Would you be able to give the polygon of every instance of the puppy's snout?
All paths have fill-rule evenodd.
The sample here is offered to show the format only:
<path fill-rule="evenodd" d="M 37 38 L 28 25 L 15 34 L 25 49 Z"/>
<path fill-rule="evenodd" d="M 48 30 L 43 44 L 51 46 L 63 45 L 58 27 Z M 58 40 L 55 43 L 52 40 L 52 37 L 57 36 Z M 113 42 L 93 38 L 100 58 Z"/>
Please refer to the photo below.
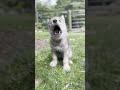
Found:
<path fill-rule="evenodd" d="M 54 18 L 53 23 L 57 23 L 57 20 L 55 19 Z"/>

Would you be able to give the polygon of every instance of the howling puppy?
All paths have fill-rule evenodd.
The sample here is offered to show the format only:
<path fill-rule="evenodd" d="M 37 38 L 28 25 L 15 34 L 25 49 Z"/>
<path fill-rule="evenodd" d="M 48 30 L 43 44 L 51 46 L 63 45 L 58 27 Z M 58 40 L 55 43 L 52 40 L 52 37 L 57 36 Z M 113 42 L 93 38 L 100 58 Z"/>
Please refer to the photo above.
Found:
<path fill-rule="evenodd" d="M 52 61 L 50 62 L 50 66 L 53 67 L 55 67 L 57 64 L 59 59 L 62 59 L 63 61 L 63 69 L 66 71 L 70 71 L 70 67 L 69 64 L 72 64 L 71 57 L 72 59 L 72 51 L 68 38 L 67 29 L 64 16 L 63 15 L 60 17 L 54 17 L 50 19 L 48 25 L 49 27 L 50 37 L 51 35 L 50 42 L 52 57 Z"/>

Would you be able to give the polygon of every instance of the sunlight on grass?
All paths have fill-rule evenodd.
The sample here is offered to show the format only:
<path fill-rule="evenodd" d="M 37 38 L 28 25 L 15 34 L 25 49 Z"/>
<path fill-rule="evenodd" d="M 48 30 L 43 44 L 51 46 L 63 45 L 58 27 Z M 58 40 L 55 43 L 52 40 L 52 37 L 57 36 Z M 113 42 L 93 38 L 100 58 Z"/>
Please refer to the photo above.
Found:
<path fill-rule="evenodd" d="M 84 61 L 85 55 L 85 33 L 74 33 L 70 32 L 69 35 L 70 41 L 72 45 L 73 53 L 73 65 L 71 65 L 71 72 L 67 73 L 64 72 L 62 66 L 61 62 L 60 64 L 59 62 L 56 68 L 51 68 L 49 65 L 49 64 L 51 60 L 51 54 L 49 45 L 49 41 L 47 40 L 47 41 L 44 46 L 45 47 L 41 47 L 34 49 L 36 50 L 35 53 L 35 70 L 36 86 L 36 90 L 85 90 L 85 71 L 84 73 L 85 69 Z M 47 39 L 49 38 L 49 36 L 48 32 L 38 32 L 34 35 L 36 35 L 36 39 L 41 39 L 41 37 L 43 41 Z"/>

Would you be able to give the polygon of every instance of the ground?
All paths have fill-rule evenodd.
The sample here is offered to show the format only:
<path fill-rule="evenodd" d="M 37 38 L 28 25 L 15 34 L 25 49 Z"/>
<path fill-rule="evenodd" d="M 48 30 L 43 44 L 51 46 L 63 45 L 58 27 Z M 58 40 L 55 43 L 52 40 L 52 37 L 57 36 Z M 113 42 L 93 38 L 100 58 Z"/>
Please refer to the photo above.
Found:
<path fill-rule="evenodd" d="M 48 32 L 36 32 L 35 37 L 36 35 L 35 42 L 35 75 L 35 84 L 36 90 L 85 90 L 85 57 L 85 34 L 84 32 L 80 33 L 76 33 L 70 32 L 69 35 L 70 41 L 72 45 L 73 51 L 73 65 L 71 65 L 71 71 L 67 73 L 64 72 L 62 66 L 62 65 L 60 62 L 55 68 L 51 68 L 49 65 L 49 64 L 51 60 L 51 56 L 49 44 L 49 36 Z"/>
<path fill-rule="evenodd" d="M 120 90 L 120 47 L 120 30 L 119 32 L 120 28 L 119 25 L 120 21 L 119 19 L 120 17 L 116 15 L 115 16 L 110 14 L 108 15 L 104 15 L 106 16 L 100 15 L 98 16 L 92 15 L 88 17 L 85 18 L 87 19 L 86 26 L 86 37 L 85 41 L 86 47 L 85 46 L 86 54 L 85 61 L 88 62 L 84 65 L 87 66 L 88 63 L 88 69 L 87 71 L 87 67 L 85 71 L 86 73 L 85 79 L 88 80 L 89 84 L 90 84 L 91 90 Z"/>

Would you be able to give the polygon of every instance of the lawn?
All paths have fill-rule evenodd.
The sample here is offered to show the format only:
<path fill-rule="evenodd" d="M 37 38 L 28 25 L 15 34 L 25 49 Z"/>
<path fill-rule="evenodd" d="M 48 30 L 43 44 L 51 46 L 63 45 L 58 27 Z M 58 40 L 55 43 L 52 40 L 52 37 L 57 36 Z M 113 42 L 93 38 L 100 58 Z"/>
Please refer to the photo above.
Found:
<path fill-rule="evenodd" d="M 51 56 L 49 44 L 49 36 L 48 32 L 38 32 L 34 35 L 36 36 L 35 43 L 36 44 L 35 47 L 35 90 L 85 90 L 85 33 L 76 33 L 70 32 L 69 35 L 70 41 L 72 45 L 73 51 L 73 64 L 71 66 L 71 71 L 67 73 L 63 71 L 62 65 L 59 63 L 55 68 L 51 68 L 49 65 L 49 64 L 51 60 Z"/>
<path fill-rule="evenodd" d="M 100 16 L 94 17 L 96 16 L 90 16 L 87 18 L 85 19 L 87 20 L 86 25 L 86 40 L 85 38 L 86 45 L 86 49 L 85 47 L 86 53 L 86 62 L 88 62 L 89 66 L 89 70 L 86 71 L 86 77 L 85 77 L 88 81 L 91 87 L 91 90 L 120 90 L 120 47 L 120 29 L 119 25 L 120 21 L 119 19 L 120 17 L 118 16 L 110 15 L 112 16 Z"/>

